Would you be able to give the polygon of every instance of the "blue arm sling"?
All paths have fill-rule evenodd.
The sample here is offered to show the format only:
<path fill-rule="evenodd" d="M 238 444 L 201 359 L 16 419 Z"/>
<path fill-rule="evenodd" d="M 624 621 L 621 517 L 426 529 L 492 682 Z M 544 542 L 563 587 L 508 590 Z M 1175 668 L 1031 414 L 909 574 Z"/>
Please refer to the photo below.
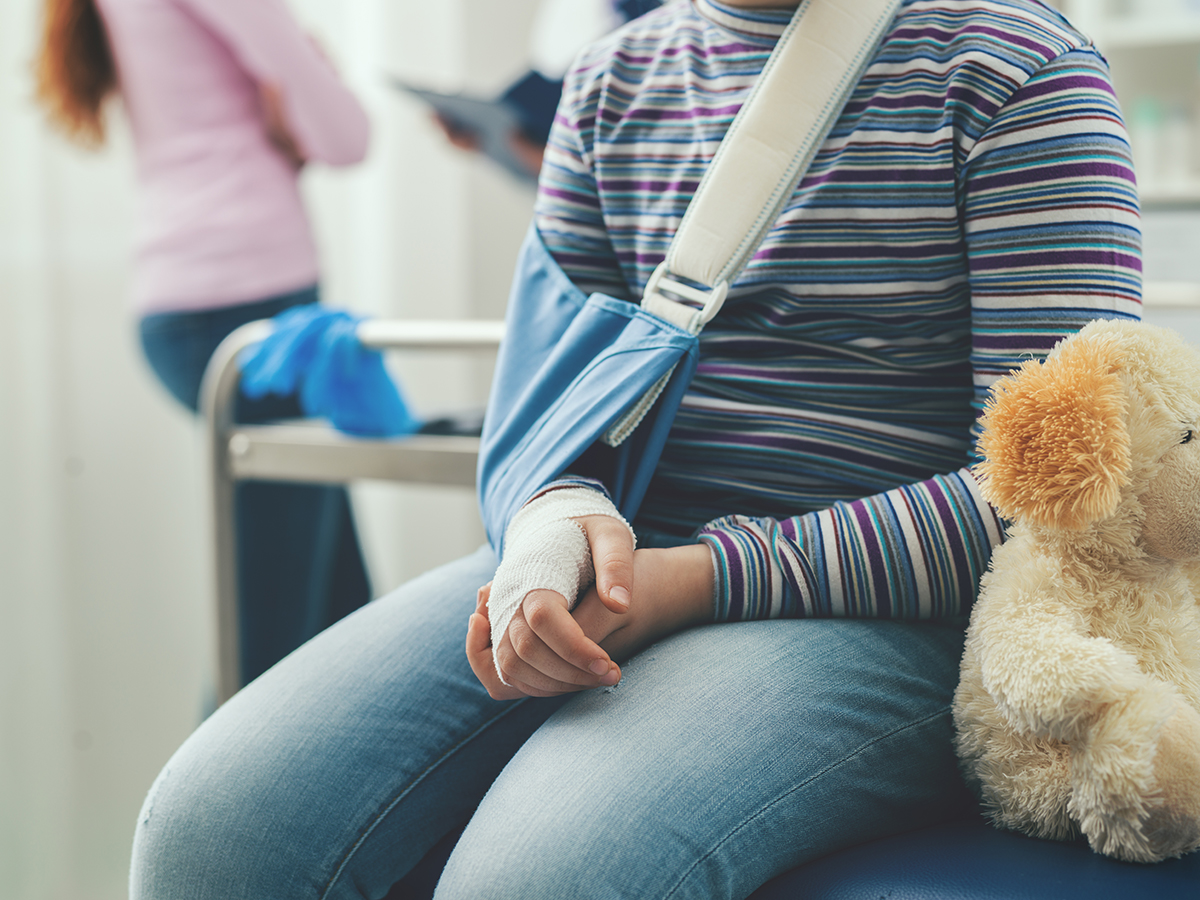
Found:
<path fill-rule="evenodd" d="M 477 476 L 480 505 L 490 544 L 502 556 L 505 528 L 523 504 L 600 442 L 614 449 L 602 477 L 622 515 L 632 521 L 649 484 L 677 410 L 699 362 L 699 331 L 719 311 L 729 287 L 761 242 L 825 138 L 891 22 L 900 0 L 803 0 L 718 149 L 684 215 L 666 257 L 649 280 L 640 305 L 596 293 L 587 298 L 562 272 L 532 225 L 521 250 L 506 315 L 506 338 L 500 349 L 484 424 Z"/>

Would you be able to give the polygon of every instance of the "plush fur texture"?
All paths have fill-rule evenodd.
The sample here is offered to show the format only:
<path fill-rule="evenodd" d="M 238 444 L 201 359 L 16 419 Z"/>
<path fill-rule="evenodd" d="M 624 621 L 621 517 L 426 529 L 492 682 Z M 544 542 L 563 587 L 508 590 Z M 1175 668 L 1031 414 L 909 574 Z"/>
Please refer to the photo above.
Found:
<path fill-rule="evenodd" d="M 958 751 L 966 774 L 996 825 L 1047 838 L 1066 839 L 1084 833 L 1096 851 L 1130 861 L 1152 862 L 1200 847 L 1200 457 L 1200 356 L 1173 332 L 1140 323 L 1097 321 L 1058 345 L 1044 363 L 1033 361 L 997 384 L 985 413 L 980 471 L 984 494 L 1011 523 L 1007 542 L 995 551 L 972 614 L 954 706 Z"/>

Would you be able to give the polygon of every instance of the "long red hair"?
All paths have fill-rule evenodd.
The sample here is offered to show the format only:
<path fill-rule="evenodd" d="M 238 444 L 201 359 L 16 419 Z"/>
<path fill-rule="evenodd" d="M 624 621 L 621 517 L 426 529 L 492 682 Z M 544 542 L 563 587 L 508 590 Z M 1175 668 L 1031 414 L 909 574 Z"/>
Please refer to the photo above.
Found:
<path fill-rule="evenodd" d="M 98 146 L 104 139 L 104 102 L 117 88 L 117 75 L 105 27 L 93 0 L 44 0 L 42 41 L 35 64 L 37 97 L 46 110 L 52 122 L 74 140 L 88 146 Z"/>

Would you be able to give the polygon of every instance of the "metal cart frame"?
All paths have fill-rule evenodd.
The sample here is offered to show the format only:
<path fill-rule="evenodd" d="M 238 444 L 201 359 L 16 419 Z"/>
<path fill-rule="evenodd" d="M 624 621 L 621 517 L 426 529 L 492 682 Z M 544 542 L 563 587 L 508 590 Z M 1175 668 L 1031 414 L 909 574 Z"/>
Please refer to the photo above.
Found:
<path fill-rule="evenodd" d="M 240 688 L 238 593 L 236 573 L 236 527 L 233 504 L 235 482 L 245 479 L 340 484 L 367 479 L 474 487 L 479 438 L 449 435 L 413 435 L 395 439 L 362 439 L 345 436 L 324 425 L 306 421 L 250 426 L 233 422 L 240 372 L 238 357 L 242 350 L 270 334 L 269 320 L 242 325 L 222 342 L 207 366 L 201 392 L 201 409 L 205 423 L 210 512 L 210 550 L 213 566 L 217 644 L 217 701 L 222 704 Z M 491 320 L 459 321 L 378 320 L 361 322 L 357 333 L 364 346 L 382 350 L 495 350 L 504 334 L 504 322 Z"/>

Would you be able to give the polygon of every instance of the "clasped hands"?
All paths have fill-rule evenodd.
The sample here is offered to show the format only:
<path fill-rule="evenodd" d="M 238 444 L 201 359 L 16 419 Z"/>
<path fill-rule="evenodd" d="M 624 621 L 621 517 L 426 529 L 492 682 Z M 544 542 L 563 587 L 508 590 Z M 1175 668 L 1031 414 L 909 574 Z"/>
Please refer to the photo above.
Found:
<path fill-rule="evenodd" d="M 479 588 L 476 610 L 469 619 L 465 650 L 473 672 L 495 700 L 509 700 L 526 696 L 545 697 L 617 684 L 621 676 L 619 663 L 665 635 L 712 620 L 713 569 L 710 551 L 703 543 L 666 549 L 635 549 L 627 527 L 618 520 L 602 514 L 573 518 L 585 530 L 597 579 L 571 611 L 567 598 L 551 590 L 533 590 L 526 594 L 498 646 L 493 647 L 487 604 L 492 584 Z"/>

